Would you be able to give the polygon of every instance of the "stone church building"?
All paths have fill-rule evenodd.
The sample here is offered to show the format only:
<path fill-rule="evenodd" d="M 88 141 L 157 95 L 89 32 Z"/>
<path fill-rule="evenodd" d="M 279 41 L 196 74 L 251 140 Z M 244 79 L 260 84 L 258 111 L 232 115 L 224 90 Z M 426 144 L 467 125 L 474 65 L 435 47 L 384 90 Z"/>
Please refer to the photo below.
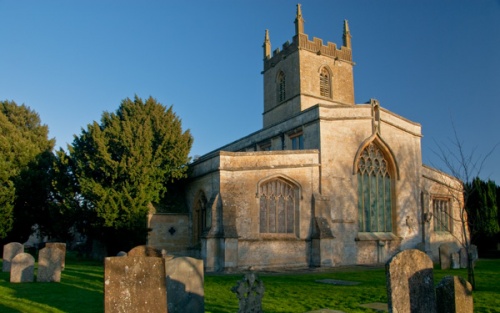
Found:
<path fill-rule="evenodd" d="M 342 47 L 315 37 L 311 41 L 305 32 L 301 9 L 298 4 L 293 40 L 272 51 L 269 34 L 266 30 L 263 51 L 264 104 L 262 129 L 200 157 L 190 164 L 191 169 L 190 180 L 186 190 L 186 200 L 189 213 L 184 216 L 158 217 L 148 244 L 165 247 L 168 251 L 196 255 L 203 258 L 207 272 L 240 268 L 304 267 L 333 267 L 343 265 L 382 263 L 399 251 L 418 247 L 437 261 L 439 245 L 445 242 L 458 242 L 462 237 L 459 209 L 460 181 L 422 164 L 421 139 L 421 125 L 387 110 L 376 100 L 361 104 L 355 104 L 351 38 L 348 23 L 344 22 Z M 160 224 L 170 232 L 157 232 Z M 160 236 L 168 238 L 161 244 Z"/>

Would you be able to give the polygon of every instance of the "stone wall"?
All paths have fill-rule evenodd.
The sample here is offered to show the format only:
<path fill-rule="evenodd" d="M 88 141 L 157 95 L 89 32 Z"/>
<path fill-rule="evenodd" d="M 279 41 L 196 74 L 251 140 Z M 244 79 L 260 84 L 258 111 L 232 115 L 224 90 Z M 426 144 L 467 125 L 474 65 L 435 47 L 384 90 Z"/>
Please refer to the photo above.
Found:
<path fill-rule="evenodd" d="M 189 249 L 190 245 L 189 218 L 189 214 L 179 214 L 164 213 L 160 214 L 150 214 L 148 218 L 150 228 L 152 229 L 148 237 L 148 246 L 152 246 L 158 249 L 165 249 L 168 254 L 183 256 L 192 255 Z"/>

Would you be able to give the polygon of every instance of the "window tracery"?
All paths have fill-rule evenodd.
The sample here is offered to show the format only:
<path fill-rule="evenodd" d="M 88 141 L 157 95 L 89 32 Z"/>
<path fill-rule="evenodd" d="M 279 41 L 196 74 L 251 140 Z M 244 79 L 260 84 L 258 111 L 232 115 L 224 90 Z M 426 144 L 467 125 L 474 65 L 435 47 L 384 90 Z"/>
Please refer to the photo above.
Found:
<path fill-rule="evenodd" d="M 274 179 L 261 185 L 259 189 L 260 199 L 260 233 L 294 233 L 295 227 L 295 209 L 298 204 L 298 188 L 295 186 L 281 179 Z"/>

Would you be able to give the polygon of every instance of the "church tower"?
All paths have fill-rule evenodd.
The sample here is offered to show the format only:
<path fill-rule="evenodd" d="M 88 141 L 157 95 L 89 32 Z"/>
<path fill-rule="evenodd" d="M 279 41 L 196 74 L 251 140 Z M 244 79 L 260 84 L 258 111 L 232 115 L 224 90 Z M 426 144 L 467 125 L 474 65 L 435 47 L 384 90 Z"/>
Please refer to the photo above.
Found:
<path fill-rule="evenodd" d="M 351 36 L 347 21 L 344 22 L 343 45 L 338 50 L 336 44 L 329 42 L 324 46 L 322 39 L 316 38 L 310 41 L 304 31 L 304 22 L 300 4 L 298 4 L 295 21 L 295 34 L 291 43 L 288 41 L 283 45 L 281 51 L 278 47 L 272 53 L 269 33 L 266 29 L 263 47 L 264 51 L 264 102 L 263 127 L 265 128 L 293 117 L 302 111 L 317 104 L 336 105 L 354 105 L 353 63 L 352 58 Z"/>

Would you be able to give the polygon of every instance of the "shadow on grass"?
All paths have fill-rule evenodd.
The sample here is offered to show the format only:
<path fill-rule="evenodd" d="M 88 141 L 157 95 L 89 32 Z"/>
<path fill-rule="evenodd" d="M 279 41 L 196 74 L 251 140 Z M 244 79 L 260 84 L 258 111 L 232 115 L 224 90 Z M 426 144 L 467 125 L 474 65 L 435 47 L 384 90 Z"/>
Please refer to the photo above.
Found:
<path fill-rule="evenodd" d="M 100 265 L 76 261 L 70 262 L 66 261 L 66 268 L 62 273 L 60 283 L 44 283 L 36 282 L 28 283 L 10 283 L 10 273 L 0 273 L 0 312 L 10 313 L 11 312 L 42 313 L 49 312 L 53 313 L 68 312 L 94 313 L 104 311 L 103 290 L 103 269 Z"/>

